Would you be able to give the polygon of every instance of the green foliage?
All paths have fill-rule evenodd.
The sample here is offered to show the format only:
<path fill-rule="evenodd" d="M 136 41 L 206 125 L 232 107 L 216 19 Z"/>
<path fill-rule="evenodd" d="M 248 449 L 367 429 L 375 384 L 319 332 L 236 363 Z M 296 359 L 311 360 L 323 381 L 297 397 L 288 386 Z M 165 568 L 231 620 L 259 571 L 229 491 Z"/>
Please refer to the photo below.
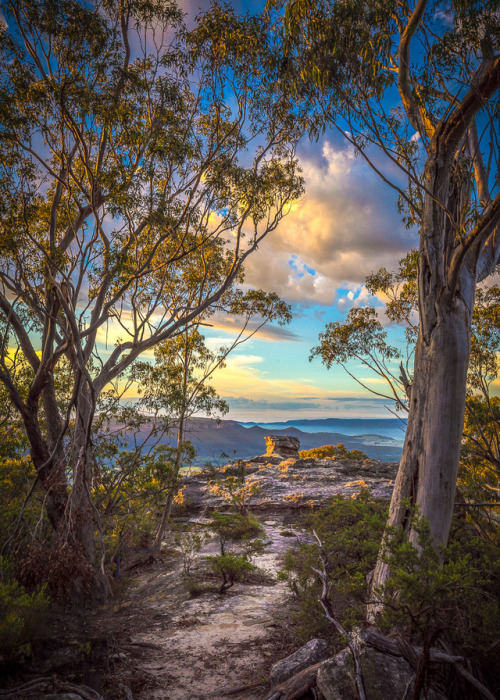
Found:
<path fill-rule="evenodd" d="M 0 581 L 0 663 L 6 663 L 18 661 L 22 661 L 31 654 L 31 645 L 40 636 L 43 614 L 49 603 L 48 599 L 43 588 L 37 591 L 30 593 L 12 577 L 3 575 Z M 0 562 L 4 573 L 6 568 L 4 561 Z"/>
<path fill-rule="evenodd" d="M 183 571 L 185 576 L 189 577 L 191 573 L 191 568 L 195 561 L 196 557 L 203 545 L 209 538 L 208 532 L 196 526 L 185 529 L 176 531 L 174 535 L 174 542 L 176 546 L 180 548 L 183 556 Z"/>
<path fill-rule="evenodd" d="M 341 496 L 334 497 L 331 504 L 317 513 L 306 516 L 305 525 L 310 534 L 314 530 L 322 541 L 325 551 L 329 553 L 328 579 L 331 586 L 331 599 L 336 614 L 345 628 L 349 629 L 363 620 L 365 614 L 368 590 L 366 576 L 374 568 L 384 528 L 387 504 L 379 499 L 373 499 L 369 491 L 363 489 L 356 498 L 348 499 Z M 297 548 L 292 548 L 286 553 L 280 579 L 286 581 L 291 591 L 297 596 L 298 608 L 297 616 L 298 634 L 301 641 L 306 641 L 315 635 L 330 636 L 334 633 L 325 618 L 318 600 L 321 593 L 321 584 L 318 576 L 313 569 L 318 567 L 318 547 L 311 543 L 303 543 Z"/>
<path fill-rule="evenodd" d="M 261 488 L 258 482 L 251 479 L 247 479 L 245 475 L 245 463 L 240 461 L 239 465 L 240 471 L 240 475 L 232 475 L 223 479 L 217 478 L 209 482 L 208 489 L 213 495 L 222 497 L 227 503 L 235 505 L 243 516 L 247 515 L 250 503 L 254 497 L 260 493 Z"/>
<path fill-rule="evenodd" d="M 255 569 L 246 556 L 236 554 L 231 552 L 226 554 L 207 558 L 214 573 L 221 576 L 223 581 L 219 591 L 220 594 L 224 594 L 229 588 L 233 586 L 235 582 L 242 581 L 249 572 Z"/>
<path fill-rule="evenodd" d="M 493 679 L 497 668 L 495 648 L 498 641 L 498 630 L 500 626 L 500 551 L 498 543 L 477 536 L 465 520 L 455 521 L 448 546 L 437 552 L 433 544 L 427 521 L 417 514 L 412 517 L 412 530 L 417 538 L 414 544 L 407 541 L 397 532 L 391 533 L 385 558 L 391 569 L 386 585 L 386 601 L 380 622 L 386 629 L 397 628 L 408 635 L 417 644 L 426 647 L 441 637 L 459 653 L 478 665 Z"/>
<path fill-rule="evenodd" d="M 136 455 L 118 454 L 118 482 L 108 468 L 113 454 L 102 469 L 94 456 L 97 434 L 90 439 L 99 399 L 113 381 L 119 382 L 141 354 L 161 345 L 156 358 L 163 363 L 163 395 L 152 399 L 158 406 L 164 398 L 175 417 L 187 415 L 186 400 L 200 384 L 197 361 L 207 360 L 207 348 L 199 346 L 198 358 L 191 358 L 188 392 L 179 391 L 183 373 L 172 359 L 183 331 L 232 306 L 248 321 L 248 313 L 285 321 L 290 311 L 275 295 L 236 292 L 243 280 L 243 263 L 288 212 L 289 206 L 304 190 L 294 151 L 300 134 L 295 121 L 283 108 L 275 85 L 279 70 L 279 47 L 268 40 L 269 22 L 263 14 L 240 17 L 229 7 L 212 7 L 187 28 L 177 4 L 168 1 L 66 0 L 13 1 L 4 6 L 0 38 L 0 382 L 7 391 L 9 408 L 24 421 L 51 525 L 71 542 L 77 541 L 95 568 L 93 548 L 86 535 L 96 512 L 90 496 L 92 490 L 107 531 L 137 533 L 136 504 L 143 497 L 151 503 L 160 478 L 148 473 L 151 465 L 132 467 Z M 197 391 L 195 410 L 224 413 L 225 405 L 211 388 Z M 181 435 L 174 465 L 177 474 L 184 439 Z"/>
<path fill-rule="evenodd" d="M 27 455 L 28 445 L 24 431 L 12 414 L 12 410 L 0 386 L 0 548 L 12 558 L 18 553 L 22 555 L 31 541 L 34 533 L 39 539 L 47 536 L 48 527 L 43 507 L 43 497 L 36 483 L 36 472 L 31 458 Z"/>
<path fill-rule="evenodd" d="M 479 666 L 494 688 L 499 680 L 496 661 L 496 648 L 500 623 L 500 553 L 497 527 L 496 538 L 485 539 L 475 534 L 469 522 L 463 518 L 454 520 L 449 545 L 439 551 L 434 548 L 427 521 L 414 514 L 409 525 L 417 540 L 409 543 L 401 531 L 389 532 L 385 557 L 390 573 L 385 586 L 385 603 L 379 622 L 386 632 L 397 630 L 414 644 L 426 648 L 442 639 L 453 651 Z M 368 491 L 362 491 L 357 499 L 335 498 L 331 505 L 307 517 L 305 524 L 308 531 L 317 533 L 328 556 L 327 576 L 330 589 L 329 595 L 336 616 L 347 630 L 364 623 L 368 598 L 367 574 L 374 568 L 385 523 L 386 504 L 371 497 Z M 305 641 L 316 635 L 329 636 L 336 634 L 326 620 L 318 599 L 321 593 L 321 585 L 315 569 L 319 568 L 319 553 L 316 544 L 307 542 L 287 551 L 280 576 L 296 596 L 298 637 Z"/>
<path fill-rule="evenodd" d="M 321 447 L 308 450 L 303 450 L 299 452 L 299 456 L 305 459 L 309 458 L 318 459 L 332 458 L 333 459 L 341 459 L 364 460 L 369 458 L 365 453 L 358 449 L 348 450 L 341 442 L 336 445 L 325 445 Z"/>
<path fill-rule="evenodd" d="M 263 528 L 254 515 L 230 514 L 224 514 L 217 511 L 213 511 L 208 527 L 216 534 L 219 540 L 221 555 L 225 555 L 226 545 L 230 542 L 236 543 L 253 539 L 263 532 Z"/>
<path fill-rule="evenodd" d="M 371 307 L 357 307 L 350 310 L 345 321 L 328 323 L 325 329 L 319 336 L 319 345 L 311 349 L 310 362 L 317 356 L 329 370 L 333 364 L 339 364 L 356 381 L 365 389 L 377 395 L 386 397 L 396 401 L 397 405 L 404 407 L 405 403 L 404 392 L 395 373 L 397 363 L 402 357 L 400 349 L 387 343 L 387 331 L 382 325 L 378 317 L 376 309 Z M 358 360 L 361 364 L 372 372 L 376 378 L 384 380 L 389 388 L 388 395 L 375 390 L 349 370 L 349 361 Z"/>
<path fill-rule="evenodd" d="M 132 451 L 126 450 L 121 451 L 112 443 L 100 445 L 109 459 L 110 450 L 114 453 L 112 461 L 104 461 L 100 464 L 99 475 L 94 481 L 93 499 L 99 512 L 107 562 L 111 561 L 121 554 L 126 547 L 149 544 L 157 523 L 157 512 L 164 500 L 166 492 L 176 487 L 178 483 L 174 467 L 176 456 L 176 448 L 160 444 L 149 453 L 143 454 L 141 450 Z M 183 455 L 190 459 L 194 453 L 191 443 L 183 443 Z"/>

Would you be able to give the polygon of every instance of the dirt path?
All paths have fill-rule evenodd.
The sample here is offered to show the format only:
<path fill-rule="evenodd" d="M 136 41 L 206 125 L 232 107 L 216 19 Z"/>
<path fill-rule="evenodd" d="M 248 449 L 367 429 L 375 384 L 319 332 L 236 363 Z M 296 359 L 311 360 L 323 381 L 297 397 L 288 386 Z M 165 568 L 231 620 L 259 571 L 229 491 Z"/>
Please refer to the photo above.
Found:
<path fill-rule="evenodd" d="M 134 700 L 198 700 L 202 698 L 224 698 L 224 688 L 259 684 L 256 688 L 248 688 L 230 696 L 241 700 L 262 698 L 265 693 L 265 678 L 272 663 L 290 653 L 285 585 L 276 581 L 281 556 L 294 540 L 280 533 L 286 532 L 278 519 L 264 521 L 266 547 L 264 554 L 255 557 L 254 562 L 264 573 L 244 584 L 236 584 L 224 597 L 210 591 L 191 599 L 182 582 L 182 556 L 171 557 L 140 573 L 122 605 L 100 624 L 105 627 L 111 623 L 118 652 L 113 681 L 119 689 L 120 677 L 132 690 Z M 199 558 L 216 552 L 216 542 L 209 542 L 200 553 Z M 112 700 L 112 692 L 104 696 Z M 122 697 L 117 691 L 116 699 Z"/>

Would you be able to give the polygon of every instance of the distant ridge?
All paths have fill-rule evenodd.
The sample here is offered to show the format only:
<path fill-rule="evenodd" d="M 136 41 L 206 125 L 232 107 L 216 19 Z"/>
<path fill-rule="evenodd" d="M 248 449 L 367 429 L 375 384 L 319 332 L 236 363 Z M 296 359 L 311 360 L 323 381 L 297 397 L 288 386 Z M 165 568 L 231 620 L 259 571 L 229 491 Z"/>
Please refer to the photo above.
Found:
<path fill-rule="evenodd" d="M 187 426 L 186 439 L 190 439 L 198 453 L 196 463 L 201 464 L 207 461 L 229 461 L 221 456 L 223 452 L 232 460 L 239 458 L 245 459 L 265 453 L 265 436 L 271 433 L 279 435 L 292 435 L 300 439 L 301 449 L 310 449 L 324 445 L 342 443 L 349 449 L 362 449 L 369 457 L 383 461 L 392 461 L 399 460 L 403 434 L 400 430 L 401 439 L 397 440 L 376 431 L 376 423 L 385 421 L 348 419 L 344 421 L 340 419 L 327 419 L 340 424 L 356 422 L 352 429 L 359 428 L 358 435 L 338 431 L 326 430 L 314 432 L 307 425 L 307 431 L 296 427 L 301 421 L 289 421 L 279 424 L 285 427 L 276 427 L 277 423 L 269 423 L 258 425 L 254 423 L 242 424 L 233 420 L 224 420 L 218 421 L 206 418 L 192 418 Z M 175 435 L 163 440 L 164 444 L 175 444 Z M 325 426 L 325 421 L 302 421 L 305 423 Z M 140 433 L 148 434 L 148 426 L 144 426 Z M 398 419 L 388 419 L 400 425 Z M 131 446 L 134 438 L 131 434 L 130 439 Z M 328 422 L 327 426 L 336 424 Z M 352 426 L 348 426 L 349 433 Z"/>
<path fill-rule="evenodd" d="M 285 429 L 293 427 L 308 433 L 327 432 L 340 432 L 346 435 L 356 436 L 369 434 L 390 437 L 397 440 L 403 440 L 406 427 L 406 418 L 324 418 L 322 419 L 293 419 L 285 421 L 265 422 L 252 421 L 240 422 L 241 425 L 247 428 L 257 425 L 266 429 Z"/>

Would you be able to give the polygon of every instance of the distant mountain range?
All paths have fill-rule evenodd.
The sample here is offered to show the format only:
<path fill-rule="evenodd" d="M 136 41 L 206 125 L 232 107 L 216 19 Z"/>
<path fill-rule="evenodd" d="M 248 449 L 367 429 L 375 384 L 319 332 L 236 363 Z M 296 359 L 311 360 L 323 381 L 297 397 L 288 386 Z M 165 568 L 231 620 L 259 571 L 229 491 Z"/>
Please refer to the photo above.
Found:
<path fill-rule="evenodd" d="M 290 420 L 282 422 L 240 422 L 245 428 L 257 425 L 267 430 L 273 429 L 285 429 L 293 427 L 307 433 L 330 432 L 340 433 L 350 436 L 357 436 L 367 434 L 375 434 L 392 438 L 399 441 L 403 440 L 406 427 L 406 419 L 393 418 L 385 419 L 363 419 L 326 418 L 322 419 L 306 419 Z"/>
<path fill-rule="evenodd" d="M 215 462 L 228 462 L 227 458 L 221 456 L 223 452 L 232 460 L 238 458 L 245 459 L 266 453 L 265 436 L 270 434 L 294 436 L 298 438 L 302 449 L 311 449 L 324 445 L 342 443 L 349 449 L 360 449 L 373 458 L 384 461 L 399 461 L 404 434 L 401 429 L 401 422 L 396 419 L 333 419 L 290 421 L 284 423 L 244 424 L 231 420 L 218 421 L 204 418 L 194 418 L 189 421 L 186 438 L 192 442 L 198 453 L 196 463 Z M 175 444 L 175 436 L 163 439 L 165 444 Z M 401 436 L 398 440 L 392 437 L 390 433 Z M 141 432 L 147 433 L 147 425 Z M 303 429 L 294 427 L 299 424 Z"/>

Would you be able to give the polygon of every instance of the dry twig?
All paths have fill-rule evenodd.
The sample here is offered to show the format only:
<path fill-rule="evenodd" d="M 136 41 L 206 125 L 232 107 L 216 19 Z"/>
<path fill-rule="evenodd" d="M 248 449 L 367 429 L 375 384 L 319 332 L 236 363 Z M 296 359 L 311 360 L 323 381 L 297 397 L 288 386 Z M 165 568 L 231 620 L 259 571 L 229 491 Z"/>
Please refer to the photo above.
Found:
<path fill-rule="evenodd" d="M 327 573 L 328 559 L 328 555 L 324 549 L 321 540 L 314 529 L 313 534 L 316 540 L 320 553 L 320 557 L 322 565 L 322 570 L 313 569 L 318 575 L 322 583 L 322 593 L 319 600 L 327 618 L 346 639 L 353 658 L 355 670 L 355 680 L 358 693 L 360 700 L 367 700 L 364 684 L 361 661 L 358 650 L 351 637 L 336 618 L 333 609 L 329 596 L 329 589 Z"/>

